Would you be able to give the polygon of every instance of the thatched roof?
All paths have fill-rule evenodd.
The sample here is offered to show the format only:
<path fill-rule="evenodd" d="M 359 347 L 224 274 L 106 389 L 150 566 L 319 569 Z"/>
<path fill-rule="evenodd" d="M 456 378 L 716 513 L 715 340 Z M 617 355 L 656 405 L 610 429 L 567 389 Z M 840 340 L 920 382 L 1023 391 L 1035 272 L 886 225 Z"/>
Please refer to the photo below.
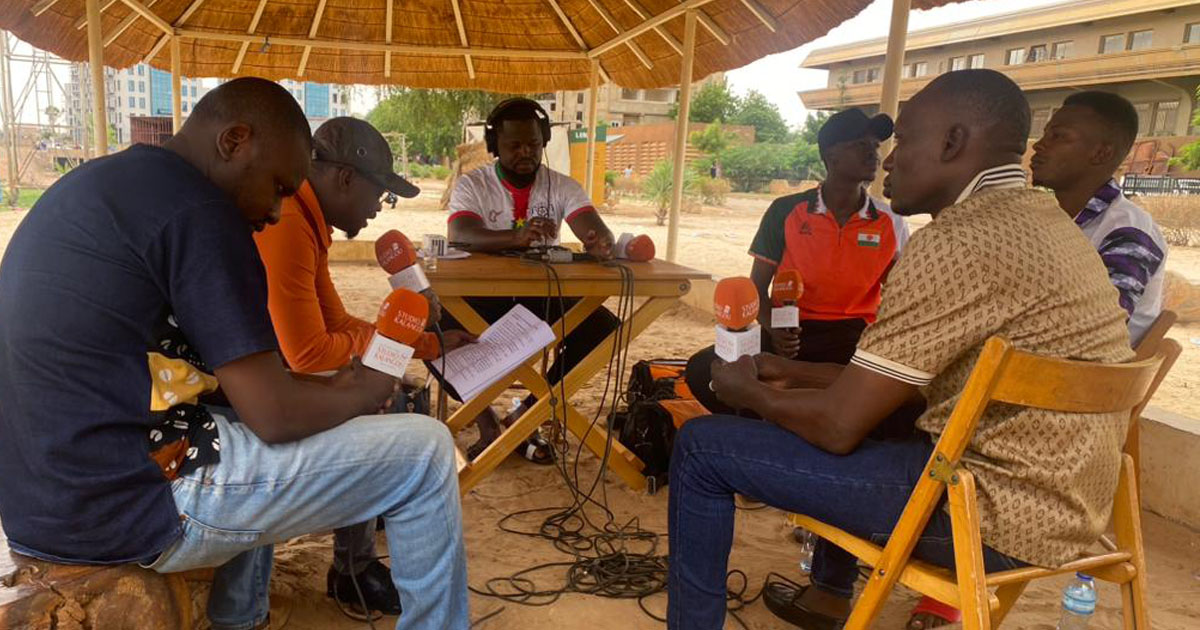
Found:
<path fill-rule="evenodd" d="M 599 59 L 602 74 L 616 84 L 636 89 L 679 84 L 681 56 L 677 49 L 684 36 L 683 8 L 696 6 L 702 13 L 697 33 L 694 78 L 737 68 L 770 54 L 792 49 L 820 36 L 868 6 L 868 0 L 513 0 L 101 0 L 106 66 L 127 67 L 145 60 L 162 69 L 171 67 L 166 32 L 180 35 L 183 76 L 199 77 L 259 76 L 274 79 L 288 78 L 346 84 L 394 84 L 418 87 L 471 88 L 508 92 L 537 92 L 588 87 L 591 57 Z M 27 42 L 70 60 L 88 60 L 84 0 L 0 0 L 0 26 Z M 930 8 L 953 0 L 913 0 L 914 8 Z M 640 31 L 625 44 L 613 41 L 628 31 Z M 149 10 L 138 16 L 134 6 Z"/>

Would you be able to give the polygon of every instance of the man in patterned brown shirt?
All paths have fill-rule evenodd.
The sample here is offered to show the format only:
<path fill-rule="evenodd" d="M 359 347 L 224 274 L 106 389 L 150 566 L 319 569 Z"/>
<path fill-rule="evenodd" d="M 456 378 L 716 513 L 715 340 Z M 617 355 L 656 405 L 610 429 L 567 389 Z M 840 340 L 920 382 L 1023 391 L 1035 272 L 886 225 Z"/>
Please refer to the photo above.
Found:
<path fill-rule="evenodd" d="M 766 354 L 713 367 L 713 389 L 730 406 L 752 409 L 770 423 L 716 415 L 691 421 L 678 435 L 671 466 L 671 544 L 669 624 L 672 628 L 720 628 L 723 620 L 726 562 L 732 539 L 734 493 L 741 493 L 790 511 L 801 512 L 882 544 L 889 536 L 987 338 L 997 335 L 1010 339 L 1017 348 L 1046 355 L 1115 363 L 1131 359 L 1122 311 L 1099 256 L 1050 195 L 1029 189 L 1020 162 L 1030 130 L 1030 110 L 1019 88 L 1003 74 L 985 69 L 943 74 L 910 100 L 896 124 L 896 148 L 884 163 L 894 210 L 903 215 L 930 213 L 935 221 L 914 235 L 885 288 L 877 322 L 866 330 L 851 365 L 844 368 L 797 363 Z M 1126 420 L 1121 414 L 1063 414 L 995 404 L 986 411 L 963 461 L 978 479 L 985 565 L 990 570 L 1062 564 L 1097 539 L 1110 514 Z M 814 555 L 812 585 L 796 595 L 790 619 L 810 628 L 836 628 L 848 613 L 857 571 L 853 556 L 822 542 Z M 929 403 L 913 439 L 883 442 L 866 437 L 899 406 L 922 394 Z M 945 567 L 953 564 L 949 515 L 936 511 L 915 550 L 916 557 Z"/>

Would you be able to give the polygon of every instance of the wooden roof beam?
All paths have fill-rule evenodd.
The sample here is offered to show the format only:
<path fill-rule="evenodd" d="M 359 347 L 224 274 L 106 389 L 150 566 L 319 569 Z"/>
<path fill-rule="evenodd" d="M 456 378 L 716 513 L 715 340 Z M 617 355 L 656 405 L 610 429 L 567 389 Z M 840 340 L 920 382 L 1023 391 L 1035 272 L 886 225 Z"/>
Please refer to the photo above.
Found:
<path fill-rule="evenodd" d="M 467 36 L 459 2 L 459 0 L 451 0 L 452 7 L 454 12 L 460 43 L 465 49 L 470 47 Z M 472 81 L 476 78 L 474 64 L 470 55 L 465 55 L 464 59 L 469 77 Z"/>
<path fill-rule="evenodd" d="M 639 25 L 601 44 L 590 51 L 588 55 L 593 58 L 608 52 L 629 40 L 686 13 L 689 9 L 697 9 L 715 0 L 686 0 L 686 1 L 644 21 Z"/>
<path fill-rule="evenodd" d="M 179 28 L 198 10 L 205 0 L 194 0 L 172 25 L 175 28 Z M 150 63 L 159 53 L 165 44 L 169 41 L 170 37 L 166 35 L 162 35 L 143 60 L 144 63 Z"/>
<path fill-rule="evenodd" d="M 77 30 L 81 30 L 85 28 L 88 20 L 87 20 L 86 13 L 75 21 L 74 28 Z M 100 12 L 102 13 L 112 7 L 119 0 L 105 0 L 100 6 Z"/>
<path fill-rule="evenodd" d="M 164 32 L 165 35 L 173 36 L 174 30 L 172 26 L 146 6 L 136 0 L 120 0 L 132 10 L 135 15 L 139 15 Z"/>
<path fill-rule="evenodd" d="M 697 16 L 700 25 L 704 26 L 707 31 L 718 41 L 723 45 L 729 45 L 731 39 L 727 32 L 723 29 L 704 11 L 700 10 Z"/>
<path fill-rule="evenodd" d="M 777 20 L 769 12 L 766 8 L 761 5 L 755 0 L 741 0 L 741 2 L 766 28 L 772 32 L 777 32 L 779 26 Z"/>
<path fill-rule="evenodd" d="M 42 0 L 31 8 L 31 12 L 35 17 L 39 17 L 56 4 L 59 0 Z"/>
<path fill-rule="evenodd" d="M 328 0 L 319 0 L 308 34 L 309 39 L 315 38 Z M 305 72 L 311 51 L 311 46 L 305 46 L 302 52 L 301 60 L 298 67 L 297 76 L 303 76 Z"/>
<path fill-rule="evenodd" d="M 588 0 L 589 3 L 616 34 L 619 35 L 624 31 L 616 21 L 614 16 L 597 0 Z M 653 64 L 641 48 L 634 41 L 630 40 L 625 44 L 647 69 L 653 69 Z"/>
<path fill-rule="evenodd" d="M 103 46 L 106 47 L 113 43 L 118 38 L 142 16 L 135 11 L 124 18 L 113 31 L 105 35 Z M 146 5 L 147 8 L 153 7 L 159 0 L 149 0 Z"/>
<path fill-rule="evenodd" d="M 253 35 L 256 30 L 263 13 L 268 0 L 260 0 L 247 31 L 247 35 Z M 237 75 L 240 71 L 240 69 L 251 42 L 250 40 L 246 40 L 242 44 L 233 64 L 231 73 Z M 266 46 L 268 40 L 264 38 L 263 42 Z"/>
<path fill-rule="evenodd" d="M 654 32 L 678 54 L 682 55 L 683 50 L 681 42 L 661 27 L 654 27 Z M 649 13 L 635 0 L 625 0 L 626 5 L 642 20 L 648 19 Z"/>
<path fill-rule="evenodd" d="M 386 0 L 386 13 L 385 36 L 385 43 L 391 44 L 393 39 L 394 4 L 394 0 Z M 391 77 L 392 53 L 389 51 L 384 53 L 384 75 L 387 79 Z"/>
<path fill-rule="evenodd" d="M 588 50 L 587 45 L 561 8 L 557 0 L 545 0 L 553 9 L 557 15 L 560 21 L 566 28 L 570 34 L 577 43 L 580 49 L 584 51 Z"/>

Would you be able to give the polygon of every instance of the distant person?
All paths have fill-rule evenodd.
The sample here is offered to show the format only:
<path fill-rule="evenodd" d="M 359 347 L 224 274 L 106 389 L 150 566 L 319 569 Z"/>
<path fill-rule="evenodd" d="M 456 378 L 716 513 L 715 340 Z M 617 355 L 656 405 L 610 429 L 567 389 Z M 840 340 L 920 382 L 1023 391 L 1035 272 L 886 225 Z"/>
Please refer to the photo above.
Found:
<path fill-rule="evenodd" d="M 632 179 L 634 173 L 633 164 L 627 166 L 624 170 L 623 174 L 624 178 L 628 179 Z"/>
<path fill-rule="evenodd" d="M 384 137 L 366 121 L 348 117 L 336 117 L 325 122 L 314 132 L 312 160 L 308 175 L 295 194 L 282 200 L 280 222 L 254 236 L 266 271 L 270 314 L 281 352 L 291 370 L 309 374 L 335 370 L 349 364 L 354 356 L 363 356 L 375 332 L 374 324 L 348 314 L 330 277 L 329 254 L 334 227 L 353 239 L 380 210 L 382 198 L 415 197 L 420 190 L 392 170 L 392 153 Z M 338 600 L 346 612 L 366 618 L 373 610 L 389 615 L 401 615 L 401 603 L 387 567 L 375 557 L 375 519 L 334 530 L 334 561 L 327 575 L 327 594 Z M 415 359 L 434 359 L 442 354 L 436 334 L 426 332 L 416 345 Z M 443 335 L 449 351 L 474 338 L 457 329 Z M 213 592 L 210 597 L 227 596 L 232 600 L 240 599 L 234 594 Z M 364 602 L 369 610 L 361 611 Z"/>
<path fill-rule="evenodd" d="M 1071 94 L 1050 119 L 1040 140 L 1035 144 L 1031 165 L 1034 184 L 1052 189 L 1061 207 L 1083 231 L 1097 249 L 1108 270 L 1111 281 L 1120 293 L 1120 303 L 1129 315 L 1128 324 L 1132 341 L 1136 345 L 1161 312 L 1168 246 L 1152 216 L 1123 194 L 1114 174 L 1129 152 L 1137 136 L 1138 115 L 1132 104 L 1121 96 L 1106 92 L 1088 91 Z"/>
<path fill-rule="evenodd" d="M 765 212 L 749 250 L 753 260 L 750 276 L 760 295 L 759 321 L 764 335 L 764 350 L 789 359 L 820 363 L 848 364 L 864 328 L 875 320 L 884 281 L 910 236 L 905 220 L 893 213 L 885 201 L 870 196 L 866 188 L 879 171 L 878 145 L 893 135 L 893 121 L 885 113 L 869 118 L 860 110 L 851 108 L 830 116 L 818 133 L 818 147 L 827 172 L 826 180 L 814 189 L 776 199 Z M 799 271 L 805 286 L 799 302 L 800 328 L 771 328 L 770 290 L 774 276 L 785 269 Z M 691 357 L 686 374 L 690 390 L 707 409 L 720 413 L 733 412 L 713 395 L 708 385 L 714 353 L 711 347 Z"/>
<path fill-rule="evenodd" d="M 268 310 L 267 284 L 251 233 L 279 221 L 281 200 L 296 193 L 309 172 L 312 141 L 307 120 L 293 97 L 275 82 L 241 77 L 223 84 L 202 97 L 180 131 L 160 147 L 139 145 L 75 168 L 48 189 L 15 232 L 0 267 L 0 516 L 13 551 L 55 562 L 78 564 L 140 564 L 163 574 L 215 566 L 214 591 L 252 565 L 254 591 L 237 593 L 256 602 L 253 620 L 236 617 L 227 600 L 210 600 L 207 613 L 213 629 L 265 627 L 272 544 L 383 516 L 393 563 L 390 575 L 405 607 L 398 629 L 464 630 L 469 626 L 466 575 L 454 444 L 444 424 L 416 414 L 374 415 L 394 391 L 395 379 L 354 362 L 330 377 L 294 376 L 283 367 Z"/>
<path fill-rule="evenodd" d="M 1018 85 L 993 70 L 966 70 L 939 75 L 907 102 L 896 125 L 896 148 L 884 163 L 892 206 L 902 215 L 930 213 L 934 220 L 916 234 L 890 274 L 877 320 L 864 332 L 849 366 L 818 366 L 764 354 L 713 367 L 713 389 L 729 407 L 751 409 L 769 422 L 722 415 L 691 419 L 676 435 L 671 463 L 668 627 L 674 630 L 721 628 L 726 612 L 727 562 L 734 530 L 734 496 L 741 493 L 787 511 L 809 514 L 849 533 L 883 543 L 896 524 L 988 338 L 1002 335 L 1021 351 L 1107 364 L 1131 360 L 1124 312 L 1114 302 L 1107 274 L 1089 242 L 1049 195 L 1028 188 L 1021 162 L 1030 130 L 1030 109 Z M 1111 514 L 1128 414 L 1079 414 L 995 404 L 985 410 L 962 462 L 976 477 L 982 538 L 980 553 L 987 571 L 1009 570 L 1027 565 L 1056 568 L 1097 542 Z M 859 572 L 854 556 L 821 539 L 813 556 L 812 582 L 787 601 L 787 620 L 806 628 L 838 628 L 847 618 Z M 945 568 L 954 559 L 949 512 L 934 510 L 913 557 Z M 867 436 L 903 404 L 923 394 L 929 403 L 910 440 L 878 441 Z M 814 382 L 813 372 L 824 372 L 829 386 Z"/>
<path fill-rule="evenodd" d="M 543 152 L 550 135 L 550 118 L 537 102 L 523 98 L 513 98 L 499 103 L 486 118 L 485 135 L 488 152 L 497 157 L 497 161 L 464 174 L 456 182 L 449 201 L 449 240 L 464 243 L 472 251 L 492 253 L 558 244 L 561 225 L 564 221 L 581 241 L 587 253 L 602 261 L 613 258 L 614 236 L 581 186 L 574 180 L 543 165 Z M 560 358 L 549 370 L 549 383 L 554 385 L 615 330 L 619 320 L 603 306 L 587 318 L 565 338 Z M 501 297 L 497 298 L 467 298 L 467 302 L 489 323 L 496 321 L 519 303 L 541 318 L 549 311 L 548 322 L 555 322 L 579 300 Z M 472 460 L 501 433 L 489 408 L 476 419 L 481 439 L 467 451 Z M 537 432 L 517 451 L 535 463 L 552 464 L 553 449 Z M 509 421 L 518 417 L 535 399 L 531 396 L 509 414 Z M 462 328 L 449 314 L 443 323 L 445 329 Z"/>

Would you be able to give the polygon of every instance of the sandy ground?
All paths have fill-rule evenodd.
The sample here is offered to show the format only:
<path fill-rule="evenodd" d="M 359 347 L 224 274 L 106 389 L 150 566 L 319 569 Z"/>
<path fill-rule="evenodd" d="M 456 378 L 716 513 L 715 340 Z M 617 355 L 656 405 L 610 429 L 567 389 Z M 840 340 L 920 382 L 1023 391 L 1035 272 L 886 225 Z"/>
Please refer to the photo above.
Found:
<path fill-rule="evenodd" d="M 562 479 L 552 470 L 512 458 L 463 499 L 464 525 L 472 586 L 482 587 L 486 581 L 541 564 L 570 560 L 545 540 L 501 532 L 496 524 L 504 515 L 515 511 L 568 505 L 569 497 Z M 1147 513 L 1144 521 L 1149 557 L 1150 602 L 1156 628 L 1175 630 L 1200 628 L 1200 534 Z M 322 593 L 330 555 L 330 536 L 313 536 L 295 540 L 279 548 L 272 591 L 274 626 L 300 630 L 364 628 L 365 624 L 344 618 Z M 472 594 L 472 620 L 501 611 L 476 625 L 484 629 L 593 628 L 600 630 L 638 630 L 664 627 L 641 611 L 636 602 L 571 594 L 546 607 L 522 606 Z M 748 273 L 750 261 L 744 253 L 768 199 L 735 197 L 723 208 L 705 208 L 701 214 L 685 215 L 681 228 L 680 262 L 721 276 Z M 749 575 L 749 594 L 756 594 L 767 572 L 774 571 L 795 578 L 799 550 L 780 511 L 738 511 L 736 541 L 730 565 Z M 681 307 L 659 319 L 630 348 L 631 359 L 687 356 L 711 337 L 711 323 L 702 315 Z M 445 217 L 435 209 L 443 187 L 438 182 L 422 182 L 424 195 L 383 212 L 359 239 L 372 239 L 388 229 L 397 228 L 413 237 L 432 232 L 444 233 Z M 1200 346 L 1187 341 L 1194 336 L 1200 344 L 1200 325 L 1176 327 L 1172 335 L 1185 343 L 1184 355 L 1156 400 L 1157 405 L 1200 418 L 1200 404 L 1188 389 L 1200 381 Z M 666 492 L 650 495 L 629 491 L 621 482 L 608 480 L 604 486 L 617 523 L 637 517 L 643 529 L 663 534 L 658 551 L 666 553 Z M 350 311 L 371 318 L 388 287 L 374 265 L 336 265 L 332 274 Z M 1004 627 L 1051 630 L 1056 624 L 1063 578 L 1032 586 Z M 605 216 L 614 230 L 649 234 L 665 249 L 666 228 L 656 226 L 651 207 L 626 201 Z M 1115 587 L 1101 585 L 1100 608 L 1092 628 L 1119 628 L 1120 595 Z M 901 588 L 891 599 L 878 628 L 901 628 L 916 595 Z M 1200 249 L 1173 248 L 1169 266 L 1200 283 Z M 746 628 L 760 629 L 791 627 L 775 619 L 759 602 L 740 613 Z M 602 383 L 593 381 L 574 400 L 587 415 L 598 407 Z M 541 589 L 557 588 L 563 584 L 563 568 L 540 571 L 532 575 Z M 0 213 L 0 246 L 6 245 L 24 212 Z M 586 480 L 596 473 L 597 460 L 585 454 L 580 465 Z M 660 615 L 665 609 L 665 595 L 648 598 L 645 606 Z M 475 440 L 474 428 L 468 428 L 457 438 L 463 447 Z M 541 516 L 518 520 L 519 525 L 536 528 Z M 376 624 L 379 628 L 392 627 L 389 618 Z M 742 627 L 732 618 L 726 628 Z"/>

